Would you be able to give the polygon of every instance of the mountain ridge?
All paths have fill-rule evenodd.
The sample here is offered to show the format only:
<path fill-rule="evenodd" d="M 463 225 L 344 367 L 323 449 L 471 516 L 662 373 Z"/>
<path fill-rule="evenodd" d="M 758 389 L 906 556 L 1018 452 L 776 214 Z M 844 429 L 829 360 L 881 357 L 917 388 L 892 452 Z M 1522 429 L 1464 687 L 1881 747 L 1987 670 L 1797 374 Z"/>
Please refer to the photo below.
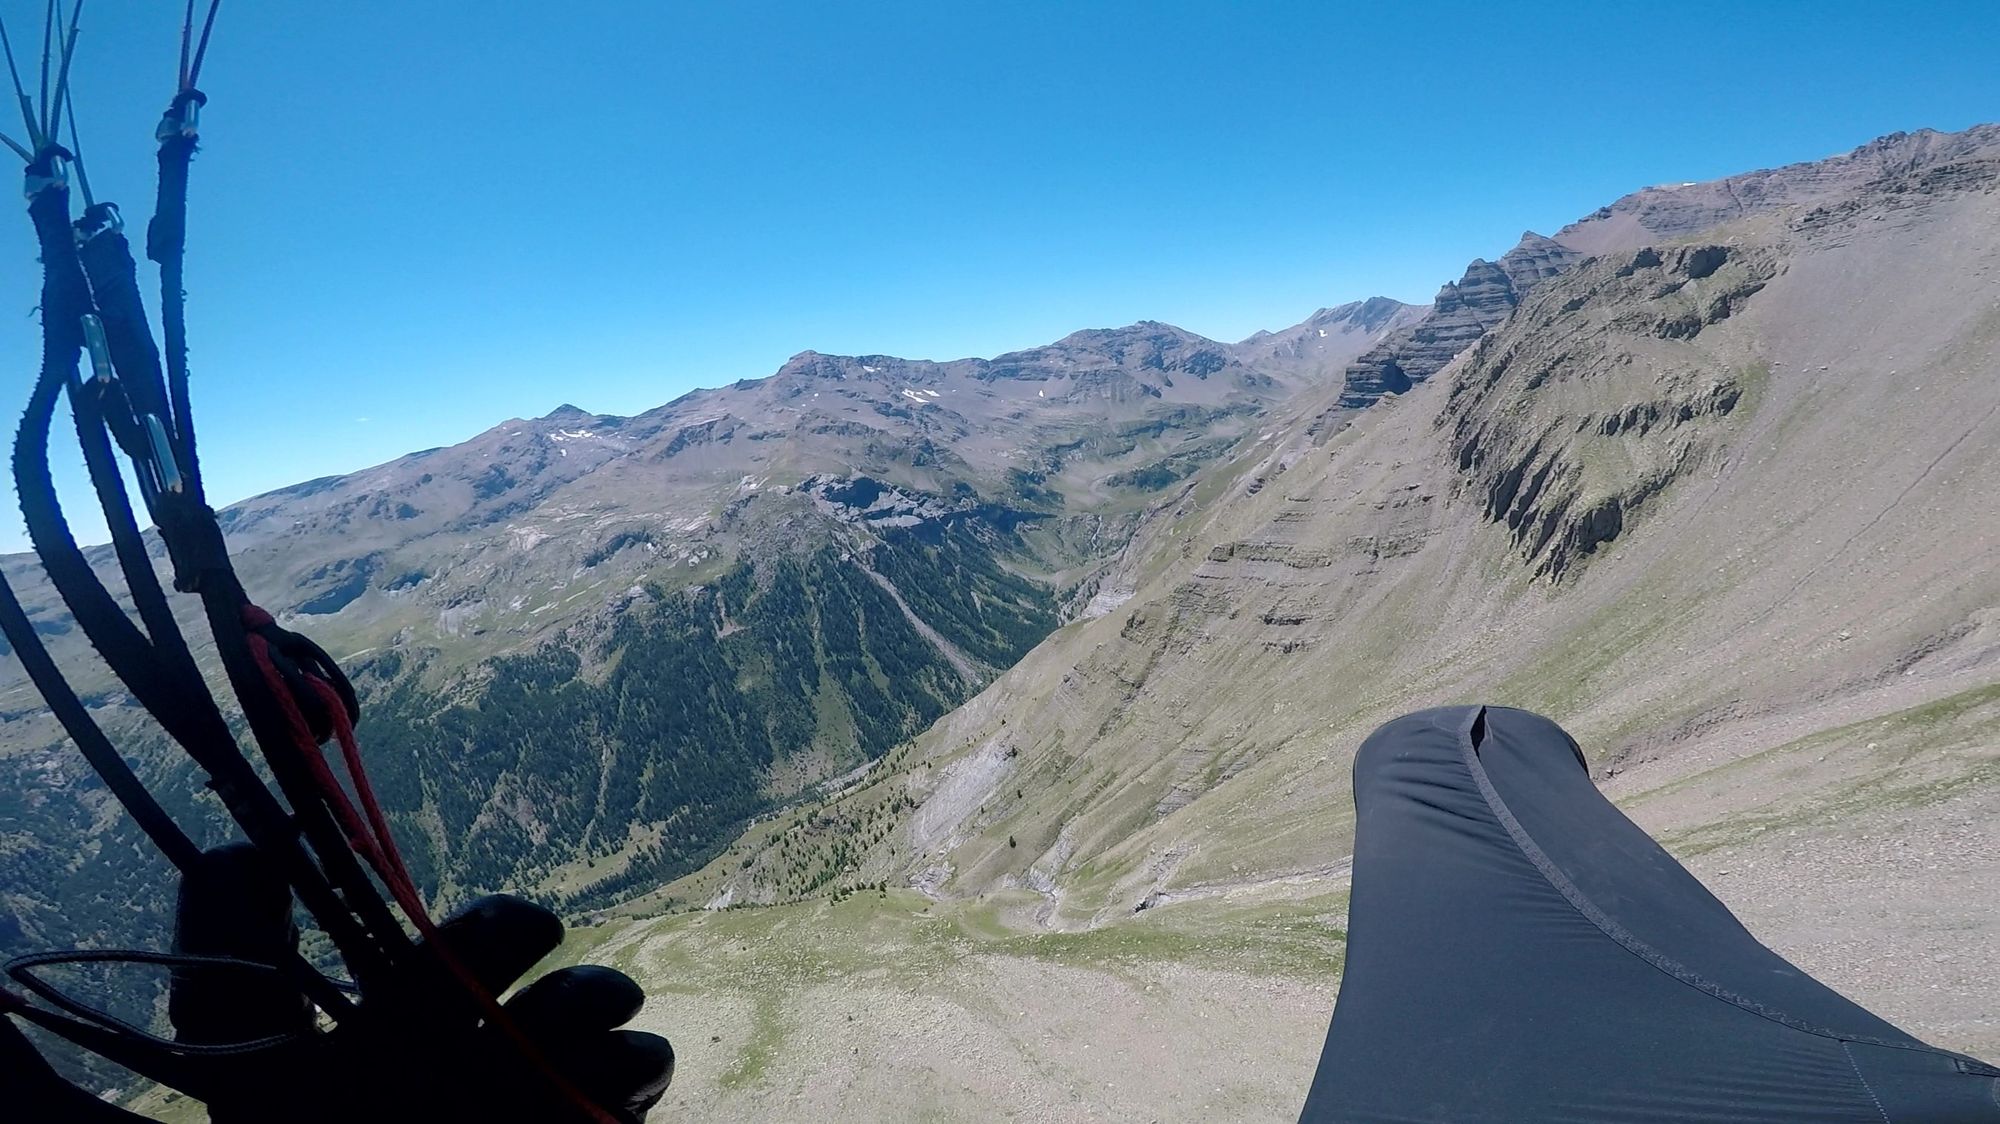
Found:
<path fill-rule="evenodd" d="M 996 675 L 1059 623 L 1066 600 L 1091 598 L 1093 573 L 1150 502 L 1254 434 L 1257 420 L 1307 375 L 1150 320 L 987 358 L 938 362 L 801 352 L 767 378 L 696 390 L 628 418 L 565 404 L 538 418 L 509 418 L 462 442 L 252 496 L 217 513 L 249 591 L 285 623 L 315 636 L 349 667 L 366 700 L 363 723 L 385 800 L 427 887 L 449 898 L 506 884 L 558 900 L 613 893 L 700 863 L 746 818 L 888 750 Z M 80 770 L 61 768 L 62 742 L 10 659 L 0 683 L 0 764 L 63 778 L 59 799 L 31 815 L 41 846 L 90 850 L 79 831 L 103 814 L 103 794 Z M 142 762 L 172 785 L 190 779 L 89 655 L 30 557 L 0 559 L 52 646 Z M 710 702 L 675 713 L 647 700 L 676 686 L 651 677 L 663 666 L 709 687 Z M 12 931 L 56 939 L 65 928 L 52 900 L 15 902 Z M 1373 337 L 1362 323 L 1339 337 L 1355 350 Z M 571 759 L 580 738 L 596 747 L 587 770 Z"/>
<path fill-rule="evenodd" d="M 1592 254 L 1611 249 L 1632 249 L 1642 242 L 1673 238 L 1770 209 L 1814 202 L 1850 191 L 1872 180 L 1902 176 L 1930 167 L 1949 164 L 1991 148 L 2000 138 L 2000 124 L 1978 124 L 1954 133 L 1927 129 L 1889 133 L 1834 156 L 1705 181 L 1653 186 L 1629 194 L 1556 232 L 1555 240 L 1580 253 Z"/>

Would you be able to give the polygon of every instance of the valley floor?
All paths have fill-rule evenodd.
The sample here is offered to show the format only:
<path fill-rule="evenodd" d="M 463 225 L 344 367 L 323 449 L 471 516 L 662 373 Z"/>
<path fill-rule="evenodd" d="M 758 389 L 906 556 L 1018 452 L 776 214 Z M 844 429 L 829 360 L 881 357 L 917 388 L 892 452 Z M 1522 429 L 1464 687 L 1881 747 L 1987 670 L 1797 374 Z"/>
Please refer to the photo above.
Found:
<path fill-rule="evenodd" d="M 1086 933 L 1014 933 L 1001 920 L 1033 900 L 936 904 L 912 892 L 863 893 L 843 901 L 692 914 L 611 926 L 581 934 L 573 954 L 612 963 L 645 982 L 652 994 L 641 1022 L 672 1037 L 682 1060 L 675 1086 L 656 1115 L 663 1120 L 1125 1121 L 1290 1119 L 1314 1064 L 1338 977 L 1346 894 L 1336 885 L 1310 895 L 1169 907 Z"/>
<path fill-rule="evenodd" d="M 1338 986 L 1347 911 L 1343 856 L 1329 855 L 1325 877 L 1251 876 L 1084 931 L 1043 931 L 1036 920 L 1041 899 L 1025 890 L 960 901 L 936 901 L 907 888 L 798 903 L 617 920 L 578 930 L 545 968 L 583 961 L 609 963 L 641 980 L 651 997 L 635 1025 L 670 1035 L 680 1056 L 678 1076 L 655 1122 L 1293 1121 L 1304 1098 Z M 1603 782 L 1607 791 L 1728 904 L 1755 934 L 1820 979 L 1931 1043 L 1988 1058 L 2000 1057 L 1991 972 L 2000 944 L 2000 687 L 1984 685 L 1913 706 L 1901 690 L 1822 708 L 1819 721 L 1781 718 L 1721 725 Z M 141 1106 L 158 1120 L 199 1121 L 192 1102 L 165 1103 L 156 1091 Z"/>
<path fill-rule="evenodd" d="M 681 1071 L 660 1120 L 745 1121 L 1293 1121 L 1304 1098 L 1338 984 L 1346 906 L 1344 876 L 1315 881 L 1279 876 L 1148 910 L 1086 932 L 1036 932 L 1034 898 L 1025 894 L 936 903 L 912 892 L 616 922 L 580 933 L 564 956 L 607 960 L 641 979 L 655 995 L 641 1019 L 681 1048 Z M 1992 1008 L 1991 972 L 2000 942 L 2000 688 L 1987 687 L 1801 734 L 1794 723 L 1724 727 L 1608 780 L 1605 789 L 1691 868 L 1759 937 L 1825 982 L 1937 1046 L 2000 1057 L 2000 1022 Z"/>

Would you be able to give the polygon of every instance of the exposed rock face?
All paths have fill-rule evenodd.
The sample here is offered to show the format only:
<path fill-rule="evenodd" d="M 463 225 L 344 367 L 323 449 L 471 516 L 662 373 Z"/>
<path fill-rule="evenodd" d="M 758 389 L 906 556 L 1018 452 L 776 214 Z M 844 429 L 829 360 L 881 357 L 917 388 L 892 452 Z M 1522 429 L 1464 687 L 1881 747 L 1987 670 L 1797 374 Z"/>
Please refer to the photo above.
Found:
<path fill-rule="evenodd" d="M 946 516 L 954 509 L 938 497 L 904 490 L 866 476 L 845 477 L 824 474 L 808 477 L 798 485 L 798 491 L 813 498 L 818 509 L 842 522 L 877 527 L 911 527 Z"/>
<path fill-rule="evenodd" d="M 1402 393 L 1428 378 L 1506 317 L 1537 285 L 1574 264 L 1582 256 L 1559 243 L 1530 231 L 1524 234 L 1519 244 L 1495 263 L 1475 258 L 1459 281 L 1443 286 L 1424 320 L 1388 336 L 1347 367 L 1340 407 L 1363 408 L 1387 393 Z"/>
<path fill-rule="evenodd" d="M 1519 243 L 1496 263 L 1506 276 L 1518 301 L 1523 298 L 1539 283 L 1566 270 L 1580 260 L 1581 255 L 1554 240 L 1527 230 Z"/>
<path fill-rule="evenodd" d="M 1311 319 L 1318 327 L 1337 322 L 1349 324 L 1364 331 L 1376 331 L 1390 325 L 1391 320 L 1407 317 L 1411 312 L 1422 312 L 1420 307 L 1407 305 L 1386 297 L 1373 297 L 1363 301 L 1350 303 L 1331 310 L 1324 310 Z"/>
<path fill-rule="evenodd" d="M 1649 187 L 1625 196 L 1560 231 L 1555 237 L 1562 245 L 1584 254 L 1596 254 L 1691 235 L 1734 219 L 1787 206 L 1851 199 L 1857 190 L 1874 181 L 1919 175 L 1929 168 L 1952 165 L 1987 154 L 2000 144 L 2000 125 L 1981 125 L 1953 134 L 1926 129 L 1887 135 L 1839 156 L 1703 182 Z"/>
<path fill-rule="evenodd" d="M 1771 250 L 1698 245 L 1602 256 L 1536 295 L 1508 328 L 1482 339 L 1457 378 L 1438 426 L 1450 428 L 1463 491 L 1481 499 L 1485 519 L 1508 526 L 1518 550 L 1538 575 L 1558 579 L 1623 531 L 1630 513 L 1699 463 L 1713 442 L 1713 420 L 1727 417 L 1743 397 L 1748 370 L 1723 364 L 1689 343 L 1709 327 L 1741 311 L 1776 273 Z"/>

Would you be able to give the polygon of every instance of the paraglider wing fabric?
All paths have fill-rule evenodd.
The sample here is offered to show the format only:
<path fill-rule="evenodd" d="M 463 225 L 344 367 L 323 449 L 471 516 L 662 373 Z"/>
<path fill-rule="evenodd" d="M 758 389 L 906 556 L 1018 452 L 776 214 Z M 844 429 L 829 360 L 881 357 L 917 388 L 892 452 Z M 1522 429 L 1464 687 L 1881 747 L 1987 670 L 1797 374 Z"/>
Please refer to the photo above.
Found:
<path fill-rule="evenodd" d="M 1506 708 L 1457 707 L 1419 712 L 1387 724 L 1364 742 L 1355 762 L 1356 834 L 1347 957 L 1331 1026 L 1300 1122 L 1822 1122 L 1830 1124 L 2000 1124 L 2000 1070 L 1926 1045 L 1822 985 L 1759 943 L 1702 885 L 1596 790 L 1576 743 L 1552 721 Z"/>

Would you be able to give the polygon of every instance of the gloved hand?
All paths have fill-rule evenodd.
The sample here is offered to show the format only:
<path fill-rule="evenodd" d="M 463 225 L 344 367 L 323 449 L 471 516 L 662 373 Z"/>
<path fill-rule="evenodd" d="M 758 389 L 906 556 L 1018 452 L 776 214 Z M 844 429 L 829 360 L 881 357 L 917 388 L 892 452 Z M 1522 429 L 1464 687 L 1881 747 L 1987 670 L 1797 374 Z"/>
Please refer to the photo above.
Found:
<path fill-rule="evenodd" d="M 364 999 L 363 1017 L 328 1032 L 314 1031 L 312 1011 L 288 984 L 277 976 L 224 969 L 179 969 L 172 982 L 168 1012 L 180 1042 L 236 1043 L 288 1032 L 303 1034 L 299 1041 L 268 1051 L 261 1064 L 246 1066 L 241 1088 L 209 1103 L 212 1124 L 295 1121 L 311 1124 L 395 1124 L 462 1120 L 479 1124 L 589 1121 L 506 1038 L 483 1022 L 456 981 L 436 958 L 426 958 L 390 999 Z M 637 1014 L 644 997 L 635 981 L 609 968 L 578 965 L 545 975 L 508 1001 L 505 1008 L 551 1066 L 621 1124 L 639 1124 L 671 1082 L 675 1056 L 665 1037 L 618 1028 Z M 239 845 L 209 851 L 200 870 L 182 879 L 175 951 L 273 963 L 297 945 L 290 895 L 253 847 Z M 499 994 L 559 945 L 564 928 L 555 914 L 516 897 L 495 896 L 479 900 L 439 925 L 441 937 L 492 995 Z"/>
<path fill-rule="evenodd" d="M 432 1124 L 462 1120 L 474 1124 L 569 1124 L 602 1119 L 580 1109 L 532 1065 L 515 1045 L 488 1025 L 439 958 L 419 956 L 404 979 L 361 1003 L 361 1015 L 328 1032 L 317 1028 L 313 1009 L 281 975 L 224 967 L 176 968 L 168 999 L 177 1042 L 220 1046 L 288 1036 L 282 1045 L 209 1057 L 203 1069 L 221 1092 L 207 1098 L 211 1124 Z M 617 1029 L 637 1013 L 644 995 L 631 979 L 606 967 L 580 966 L 549 973 L 506 1002 L 506 1010 L 546 1063 L 619 1124 L 639 1124 L 670 1084 L 675 1059 L 669 1042 L 656 1034 Z M 176 952 L 269 964 L 281 963 L 297 946 L 290 891 L 248 844 L 210 850 L 181 883 L 175 939 Z M 553 913 L 518 898 L 496 895 L 481 900 L 439 925 L 441 937 L 488 992 L 496 996 L 558 945 L 564 928 Z M 0 1117 L 25 1124 L 125 1124 L 144 1120 L 63 1080 L 10 1018 L 0 1016 Z"/>

